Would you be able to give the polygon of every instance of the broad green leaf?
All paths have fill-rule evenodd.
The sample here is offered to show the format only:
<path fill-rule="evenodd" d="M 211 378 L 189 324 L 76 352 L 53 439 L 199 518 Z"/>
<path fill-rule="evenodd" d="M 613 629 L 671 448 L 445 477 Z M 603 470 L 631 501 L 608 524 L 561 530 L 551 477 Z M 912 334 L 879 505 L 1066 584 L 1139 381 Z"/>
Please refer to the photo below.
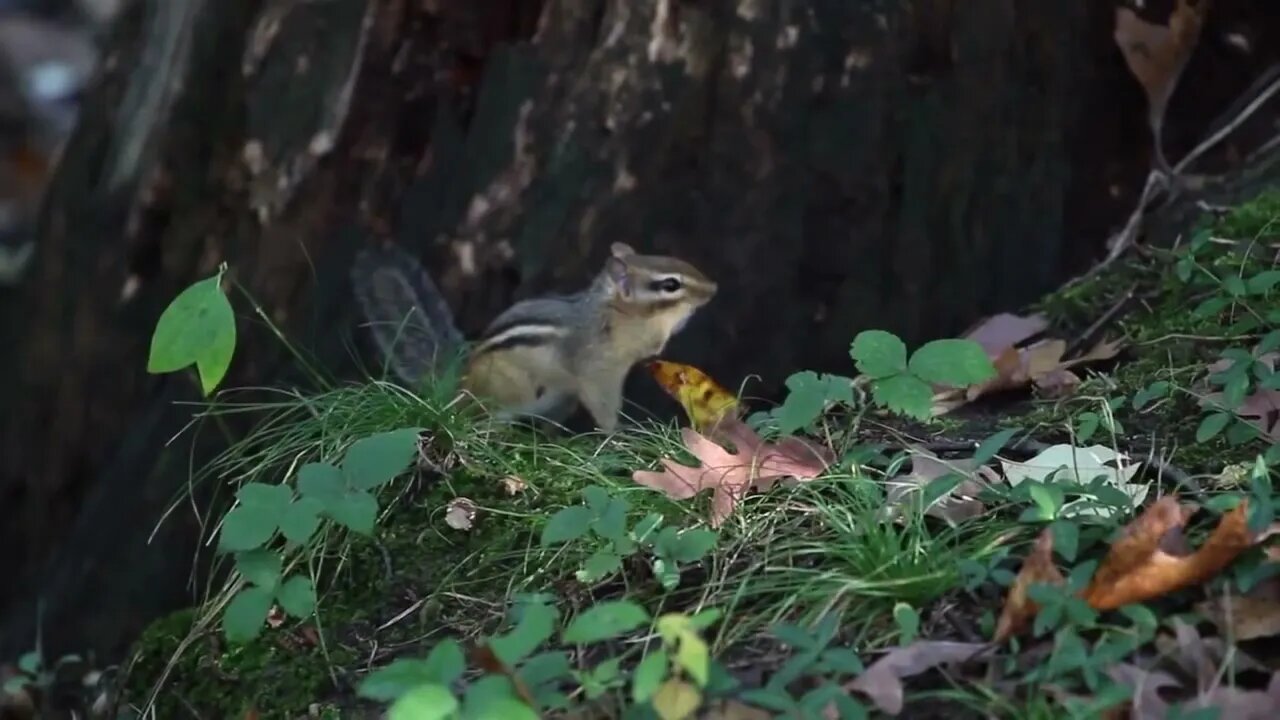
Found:
<path fill-rule="evenodd" d="M 709 649 L 687 616 L 679 613 L 669 613 L 659 618 L 657 624 L 659 633 L 667 643 L 675 645 L 675 662 L 700 685 L 705 685 L 709 669 Z"/>
<path fill-rule="evenodd" d="M 591 521 L 591 527 L 598 536 L 611 540 L 620 541 L 627 537 L 627 529 L 626 518 L 631 504 L 623 497 L 611 497 L 602 511 Z"/>
<path fill-rule="evenodd" d="M 250 587 L 241 590 L 227 605 L 223 618 L 224 630 L 228 641 L 234 644 L 238 644 L 250 641 L 260 634 L 272 604 L 273 595 L 270 590 L 257 587 Z"/>
<path fill-rule="evenodd" d="M 319 514 L 323 509 L 323 503 L 314 497 L 301 497 L 289 505 L 282 514 L 279 521 L 280 530 L 287 540 L 298 545 L 303 545 L 308 542 L 318 527 L 319 521 Z"/>
<path fill-rule="evenodd" d="M 876 403 L 894 412 L 918 419 L 928 419 L 931 415 L 933 393 L 929 385 L 913 375 L 903 374 L 872 381 L 872 394 Z"/>
<path fill-rule="evenodd" d="M 542 685 L 556 680 L 568 678 L 572 675 L 573 667 L 569 660 L 567 653 L 560 651 L 548 651 L 534 655 L 523 662 L 518 672 L 519 678 L 530 686 Z"/>
<path fill-rule="evenodd" d="M 1217 436 L 1227 425 L 1231 419 L 1231 415 L 1224 412 L 1215 412 L 1205 416 L 1197 428 L 1195 436 L 1197 442 L 1206 442 Z"/>
<path fill-rule="evenodd" d="M 270 484 L 249 482 L 242 485 L 237 491 L 236 496 L 242 504 L 268 509 L 274 512 L 281 512 L 291 502 L 293 495 L 292 490 L 285 484 Z"/>
<path fill-rule="evenodd" d="M 628 600 L 617 600 L 598 603 L 576 617 L 565 630 L 562 636 L 562 641 L 567 644 L 586 644 L 620 636 L 646 624 L 651 618 L 644 608 Z"/>
<path fill-rule="evenodd" d="M 1053 537 L 1053 549 L 1069 562 L 1073 562 L 1077 555 L 1079 543 L 1079 530 L 1077 524 L 1066 520 L 1057 520 L 1050 526 Z"/>
<path fill-rule="evenodd" d="M 282 569 L 282 559 L 277 553 L 261 548 L 238 553 L 235 558 L 236 568 L 242 576 L 252 584 L 270 591 L 274 591 L 280 580 Z"/>
<path fill-rule="evenodd" d="M 593 583 L 605 578 L 621 569 L 621 557 L 612 549 L 604 546 L 596 551 L 584 561 L 582 568 L 575 574 L 579 581 L 585 583 Z"/>
<path fill-rule="evenodd" d="M 681 532 L 675 540 L 672 546 L 671 558 L 677 562 L 684 563 L 696 562 L 706 555 L 716 544 L 718 537 L 716 532 L 703 528 L 696 528 Z"/>
<path fill-rule="evenodd" d="M 31 676 L 38 675 L 42 665 L 40 652 L 30 651 L 19 656 L 17 663 L 17 667 L 21 672 Z"/>
<path fill-rule="evenodd" d="M 1134 410 L 1140 410 L 1152 401 L 1167 396 L 1170 389 L 1170 384 L 1166 381 L 1156 381 L 1134 394 L 1132 406 Z"/>
<path fill-rule="evenodd" d="M 597 485 L 592 485 L 582 489 L 582 495 L 585 501 L 585 505 L 592 510 L 593 514 L 598 516 L 605 513 L 611 500 L 612 496 L 608 489 Z"/>
<path fill-rule="evenodd" d="M 286 580 L 277 592 L 277 597 L 282 608 L 291 616 L 297 618 L 309 617 L 314 610 L 316 602 L 316 598 L 314 586 L 310 578 L 296 575 Z"/>
<path fill-rule="evenodd" d="M 661 524 L 663 520 L 662 514 L 657 513 L 649 513 L 631 529 L 631 534 L 634 539 L 641 542 L 652 541 L 651 535 Z"/>
<path fill-rule="evenodd" d="M 297 485 L 299 493 L 303 496 L 320 500 L 327 508 L 331 502 L 339 501 L 345 489 L 341 471 L 336 467 L 327 463 L 308 463 L 300 467 L 297 474 Z"/>
<path fill-rule="evenodd" d="M 550 517 L 543 529 L 541 543 L 543 547 L 575 540 L 581 537 L 587 533 L 592 517 L 591 509 L 584 505 L 576 505 L 563 508 Z"/>
<path fill-rule="evenodd" d="M 490 646 L 498 659 L 508 666 L 514 667 L 545 641 L 552 636 L 559 613 L 553 606 L 540 603 L 525 603 L 521 607 L 521 616 L 515 627 L 506 634 L 493 638 L 490 642 Z"/>
<path fill-rule="evenodd" d="M 985 350 L 975 341 L 964 339 L 938 339 L 922 345 L 911 357 L 908 366 L 911 373 L 929 383 L 959 387 L 965 387 L 987 381 L 995 377 L 996 371 Z"/>
<path fill-rule="evenodd" d="M 232 359 L 236 340 L 236 328 L 234 312 L 220 285 L 222 272 L 214 276 L 194 283 L 177 296 L 161 314 L 152 337 L 149 353 L 147 372 L 154 374 L 173 372 L 196 364 L 204 395 L 208 396 L 224 377 Z"/>
<path fill-rule="evenodd" d="M 869 330 L 858 333 L 851 346 L 851 356 L 860 372 L 874 379 L 885 378 L 907 370 L 907 349 L 902 340 L 890 333 L 879 330 Z"/>
<path fill-rule="evenodd" d="M 226 552 L 237 552 L 251 550 L 265 545 L 274 534 L 277 528 L 277 514 L 270 509 L 259 506 L 240 504 L 233 508 L 225 517 L 219 534 L 219 549 Z"/>
<path fill-rule="evenodd" d="M 450 717 L 458 707 L 458 700 L 447 688 L 439 685 L 421 685 L 410 690 L 404 694 L 388 709 L 388 720 L 443 720 Z"/>
<path fill-rule="evenodd" d="M 326 512 L 337 522 L 354 532 L 365 535 L 371 535 L 377 518 L 378 507 L 376 499 L 370 494 L 364 491 L 347 492 L 333 505 L 326 508 Z"/>
<path fill-rule="evenodd" d="M 787 378 L 786 383 L 789 392 L 782 405 L 773 411 L 779 432 L 785 435 L 789 435 L 808 426 L 820 417 L 828 403 L 841 402 L 847 404 L 853 404 L 852 379 L 826 374 L 820 376 L 812 371 L 805 371 L 793 374 Z"/>
<path fill-rule="evenodd" d="M 425 659 L 399 659 L 369 675 L 358 687 L 358 696 L 381 702 L 392 701 L 416 686 L 431 684 L 448 686 L 461 676 L 465 668 L 465 659 L 459 645 L 454 640 L 446 640 L 437 644 Z"/>
<path fill-rule="evenodd" d="M 1081 412 L 1076 418 L 1077 422 L 1075 430 L 1077 443 L 1085 443 L 1089 441 L 1096 432 L 1101 422 L 1101 417 L 1095 412 Z"/>
<path fill-rule="evenodd" d="M 387 483 L 406 470 L 417 455 L 420 428 L 405 428 L 398 430 L 381 433 L 358 440 L 349 447 L 342 463 L 342 471 L 349 487 L 364 490 L 374 489 Z"/>
<path fill-rule="evenodd" d="M 1249 294 L 1254 295 L 1263 295 L 1270 291 L 1277 283 L 1280 283 L 1280 270 L 1267 270 L 1259 273 L 1249 278 L 1246 283 Z"/>
<path fill-rule="evenodd" d="M 476 720 L 539 720 L 540 716 L 525 703 L 515 697 L 503 697 L 486 704 L 472 716 Z"/>
<path fill-rule="evenodd" d="M 637 666 L 633 675 L 632 696 L 635 702 L 642 703 L 648 700 L 661 684 L 668 671 L 668 653 L 663 647 L 647 654 Z"/>

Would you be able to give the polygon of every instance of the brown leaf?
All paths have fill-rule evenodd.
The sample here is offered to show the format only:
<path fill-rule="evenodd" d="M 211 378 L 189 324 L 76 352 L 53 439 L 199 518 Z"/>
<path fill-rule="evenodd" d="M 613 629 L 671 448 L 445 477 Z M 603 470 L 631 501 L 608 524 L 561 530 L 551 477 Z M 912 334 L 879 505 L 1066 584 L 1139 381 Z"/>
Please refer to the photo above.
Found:
<path fill-rule="evenodd" d="M 1139 18 L 1131 8 L 1117 7 L 1114 37 L 1132 73 L 1143 87 L 1148 99 L 1148 118 L 1159 154 L 1161 133 L 1166 106 L 1185 66 L 1197 44 L 1210 0 L 1178 0 L 1166 26 L 1149 23 Z"/>
<path fill-rule="evenodd" d="M 1148 670 L 1129 663 L 1118 663 L 1107 668 L 1106 672 L 1112 680 L 1133 690 L 1130 705 L 1130 720 L 1141 718 L 1159 718 L 1163 720 L 1168 716 L 1169 705 L 1160 695 L 1160 689 L 1167 687 L 1176 687 L 1180 684 L 1175 678 L 1167 673 L 1156 670 Z"/>
<path fill-rule="evenodd" d="M 1169 534 L 1180 537 L 1182 529 L 1193 510 L 1179 505 L 1176 496 L 1166 496 L 1152 505 L 1128 526 L 1111 548 L 1082 597 L 1095 609 L 1107 610 L 1151 599 L 1204 581 L 1216 575 L 1254 542 L 1247 529 L 1247 501 L 1223 516 L 1218 526 L 1198 550 L 1188 555 L 1172 555 L 1161 546 Z"/>
<path fill-rule="evenodd" d="M 1038 537 L 1033 548 L 1024 561 L 1021 569 L 1009 591 L 993 637 L 993 642 L 1000 643 L 1026 629 L 1040 608 L 1028 596 L 1028 589 L 1035 584 L 1064 585 L 1065 579 L 1052 560 L 1053 542 L 1051 529 L 1045 528 Z"/>
<path fill-rule="evenodd" d="M 991 355 L 998 355 L 1007 348 L 1011 348 L 1048 328 L 1047 320 L 1044 315 L 1020 316 L 1008 313 L 1002 313 L 987 318 L 965 332 L 963 336 L 978 343 Z"/>
<path fill-rule="evenodd" d="M 1233 411 L 1242 419 L 1258 428 L 1274 441 L 1280 442 L 1280 391 L 1268 389 L 1260 389 L 1245 396 L 1243 403 Z M 1201 401 L 1202 406 L 1225 409 L 1223 393 L 1215 392 L 1204 395 Z"/>
<path fill-rule="evenodd" d="M 911 473 L 886 480 L 887 493 L 883 515 L 896 517 L 901 507 L 913 502 L 913 496 L 920 492 L 934 480 L 953 473 L 957 473 L 965 477 L 950 493 L 940 498 L 925 510 L 925 514 L 954 523 L 981 515 L 985 510 L 985 506 L 977 497 L 986 484 L 998 484 L 1001 478 L 993 469 L 985 465 L 976 468 L 972 458 L 943 460 L 919 450 L 911 458 Z"/>
<path fill-rule="evenodd" d="M 524 491 L 529 487 L 523 479 L 516 475 L 510 475 L 505 477 L 501 481 L 502 486 L 508 495 L 515 495 Z"/>
<path fill-rule="evenodd" d="M 1280 578 L 1272 577 L 1260 582 L 1243 595 L 1229 594 L 1196 604 L 1196 610 L 1215 623 L 1225 634 L 1238 640 L 1247 640 L 1280 635 Z"/>
<path fill-rule="evenodd" d="M 991 646 L 985 643 L 976 643 L 920 640 L 908 645 L 893 649 L 870 665 L 860 676 L 842 686 L 847 691 L 856 691 L 866 696 L 882 711 L 892 716 L 901 712 L 904 701 L 904 692 L 901 680 L 921 673 L 943 664 L 964 662 Z"/>
<path fill-rule="evenodd" d="M 463 497 L 456 497 L 448 503 L 445 515 L 445 523 L 450 527 L 457 530 L 471 530 L 477 512 L 477 506 L 470 499 Z"/>
<path fill-rule="evenodd" d="M 701 464 L 695 467 L 684 466 L 668 458 L 662 458 L 663 471 L 635 471 L 632 476 L 636 483 L 664 492 L 673 499 L 688 499 L 705 490 L 712 490 L 711 526 L 718 527 L 732 512 L 750 489 L 768 490 L 779 478 L 790 477 L 800 480 L 811 480 L 818 477 L 835 459 L 829 450 L 799 438 L 789 437 L 777 443 L 767 443 L 747 425 L 737 418 L 726 416 L 717 426 L 715 442 L 690 428 L 681 429 L 685 444 Z M 736 449 L 731 452 L 724 447 L 726 441 Z"/>

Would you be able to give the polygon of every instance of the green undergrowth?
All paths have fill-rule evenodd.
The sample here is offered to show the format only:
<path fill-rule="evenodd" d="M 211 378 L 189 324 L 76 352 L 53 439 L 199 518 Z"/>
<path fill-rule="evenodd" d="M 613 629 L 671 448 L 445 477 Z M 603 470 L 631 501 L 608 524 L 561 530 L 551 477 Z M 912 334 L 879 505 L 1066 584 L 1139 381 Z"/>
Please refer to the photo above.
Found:
<path fill-rule="evenodd" d="M 393 717 L 529 717 L 528 708 L 596 707 L 604 717 L 651 718 L 733 697 L 790 717 L 811 717 L 832 703 L 842 718 L 864 718 L 871 709 L 840 686 L 864 670 L 862 656 L 921 638 L 970 641 L 990 638 L 1005 594 L 1033 538 L 1048 528 L 1078 590 L 1117 528 L 1133 516 L 1129 495 L 1049 478 L 991 491 L 979 516 L 948 523 L 924 509 L 957 487 L 958 474 L 922 483 L 919 502 L 892 500 L 885 479 L 905 473 L 905 437 L 954 440 L 981 463 L 1018 440 L 1104 445 L 1135 456 L 1160 458 L 1175 480 L 1205 485 L 1228 463 L 1250 463 L 1251 495 L 1270 512 L 1271 440 L 1235 413 L 1246 399 L 1280 381 L 1257 357 L 1280 346 L 1280 273 L 1275 269 L 1280 193 L 1270 193 L 1192 231 L 1177 249 L 1151 249 L 1042 300 L 1054 335 L 1068 338 L 1110 315 L 1096 336 L 1127 339 L 1121 356 L 1082 372 L 1084 383 L 1066 399 L 982 401 L 941 418 L 928 418 L 932 384 L 977 385 L 995 371 L 971 342 L 936 341 L 911 353 L 891 334 L 866 330 L 851 345 L 860 380 L 803 372 L 790 378 L 787 402 L 749 417 L 749 424 L 770 440 L 794 434 L 823 441 L 835 459 L 818 478 L 748 495 L 719 526 L 711 527 L 708 494 L 677 501 L 636 482 L 633 471 L 658 469 L 663 458 L 696 466 L 676 423 L 630 425 L 614 435 L 572 435 L 484 422 L 452 405 L 455 387 L 444 381 L 415 393 L 381 381 L 307 394 L 279 393 L 275 402 L 216 402 L 204 419 L 248 412 L 262 418 L 254 432 L 192 478 L 237 492 L 236 508 L 208 525 L 223 570 L 198 606 L 155 623 L 139 641 L 125 682 L 125 703 L 150 717 L 378 717 L 390 703 Z M 1013 695 L 938 674 L 913 691 L 918 699 L 945 700 L 997 717 L 1066 717 L 1040 689 L 1070 687 L 1107 697 L 1087 659 L 1026 669 Z M 1038 598 L 1037 632 L 1079 656 L 1088 641 L 1110 663 L 1151 639 L 1157 621 L 1145 607 L 1108 621 L 1061 591 Z M 183 364 L 222 373 L 222 346 L 191 352 L 176 344 L 161 368 Z M 1082 519 L 1064 510 L 1084 496 L 1110 509 Z M 1239 367 L 1212 375 L 1206 366 L 1225 356 Z M 1224 511 L 1236 498 L 1209 498 L 1214 513 Z M 1225 395 L 1218 407 L 1203 402 L 1214 389 Z M 1166 477 L 1151 497 L 1179 485 Z"/>

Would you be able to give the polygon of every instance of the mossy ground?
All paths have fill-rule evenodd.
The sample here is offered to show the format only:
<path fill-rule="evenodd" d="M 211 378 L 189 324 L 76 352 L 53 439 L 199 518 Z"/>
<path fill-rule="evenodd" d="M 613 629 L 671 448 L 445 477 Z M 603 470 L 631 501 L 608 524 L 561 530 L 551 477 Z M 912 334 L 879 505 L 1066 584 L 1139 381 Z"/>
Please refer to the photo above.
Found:
<path fill-rule="evenodd" d="M 300 446 L 321 458 L 351 436 L 415 424 L 437 429 L 446 442 L 440 454 L 455 464 L 442 474 L 427 472 L 396 493 L 373 538 L 337 538 L 306 559 L 323 589 L 316 621 L 288 621 L 243 647 L 223 643 L 215 614 L 187 611 L 156 622 L 139 641 L 125 691 L 126 700 L 139 706 L 157 688 L 154 717 L 262 717 L 377 717 L 379 706 L 355 699 L 354 688 L 369 670 L 397 657 L 420 657 L 442 637 L 474 638 L 498 629 L 513 595 L 537 592 L 555 594 L 566 616 L 602 598 L 626 596 L 658 612 L 720 606 L 727 616 L 709 640 L 725 665 L 761 675 L 784 658 L 762 633 L 774 621 L 809 617 L 832 608 L 845 612 L 841 638 L 862 651 L 884 646 L 894 638 L 893 606 L 903 601 L 922 611 L 924 637 L 972 640 L 984 638 L 1005 590 L 991 583 L 965 590 L 957 560 L 1016 557 L 1036 531 L 998 512 L 953 528 L 919 516 L 902 526 L 878 520 L 883 494 L 847 461 L 866 442 L 914 439 L 979 441 L 1002 427 L 1022 427 L 1045 442 L 1072 441 L 1083 411 L 1115 418 L 1091 439 L 1142 458 L 1152 453 L 1191 476 L 1213 476 L 1229 463 L 1249 462 L 1270 445 L 1260 438 L 1196 440 L 1201 416 L 1197 385 L 1223 348 L 1248 347 L 1275 322 L 1239 326 L 1241 318 L 1280 316 L 1280 291 L 1200 317 L 1190 310 L 1223 291 L 1219 284 L 1188 281 L 1180 251 L 1150 249 L 1043 299 L 1035 308 L 1050 317 L 1054 335 L 1072 340 L 1126 297 L 1133 298 L 1096 335 L 1127 338 L 1128 350 L 1110 363 L 1091 366 L 1077 392 L 1063 400 L 1039 400 L 1022 391 L 986 399 L 929 423 L 909 423 L 872 413 L 852 434 L 839 416 L 824 420 L 823 437 L 840 437 L 844 458 L 827 480 L 754 497 L 724 528 L 712 557 L 685 570 L 678 588 L 667 592 L 655 580 L 644 555 L 628 558 L 622 572 L 595 586 L 573 577 L 590 549 L 543 549 L 537 539 L 547 516 L 580 500 L 583 486 L 597 484 L 626 497 L 640 515 L 653 510 L 686 527 L 703 522 L 706 500 L 676 503 L 631 482 L 630 471 L 655 466 L 659 456 L 686 458 L 675 426 L 650 426 L 607 440 L 590 435 L 552 440 L 524 430 L 475 438 L 439 409 L 438 399 L 425 403 L 383 386 L 345 389 L 314 401 L 296 428 L 283 419 L 258 439 L 288 450 L 242 452 L 239 474 L 278 473 Z M 1211 224 L 1214 241 L 1200 248 L 1191 275 L 1249 276 L 1272 267 L 1280 232 L 1280 192 L 1269 192 Z M 456 530 L 446 520 L 448 503 L 464 496 L 480 508 L 472 529 Z M 1169 395 L 1135 409 L 1132 397 L 1158 380 L 1172 385 Z M 1057 717 L 1032 700 L 1000 715 Z M 973 692 L 958 699 L 980 707 L 983 695 Z M 511 493 L 503 478 L 515 478 L 524 488 Z"/>

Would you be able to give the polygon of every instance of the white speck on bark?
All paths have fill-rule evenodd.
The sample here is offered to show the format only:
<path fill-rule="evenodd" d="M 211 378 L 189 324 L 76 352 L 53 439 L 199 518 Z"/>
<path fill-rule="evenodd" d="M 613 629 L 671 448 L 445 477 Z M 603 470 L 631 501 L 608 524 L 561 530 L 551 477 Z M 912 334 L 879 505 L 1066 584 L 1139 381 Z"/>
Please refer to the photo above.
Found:
<path fill-rule="evenodd" d="M 743 79 L 750 73 L 753 53 L 753 47 L 750 37 L 745 37 L 731 39 L 730 58 L 732 76 L 739 80 Z"/>
<path fill-rule="evenodd" d="M 793 47 L 797 44 L 799 35 L 799 27 L 795 25 L 788 25 L 782 29 L 777 40 L 777 49 L 789 49 Z"/>
<path fill-rule="evenodd" d="M 748 21 L 753 21 L 757 19 L 762 15 L 764 8 L 765 0 L 739 0 L 736 10 L 737 15 L 741 18 Z"/>
<path fill-rule="evenodd" d="M 653 22 L 651 26 L 651 36 L 648 48 L 648 57 L 651 62 L 656 63 L 660 61 L 666 63 L 672 62 L 677 58 L 679 51 L 679 43 L 676 34 L 676 23 L 672 11 L 673 0 L 658 0 Z"/>

